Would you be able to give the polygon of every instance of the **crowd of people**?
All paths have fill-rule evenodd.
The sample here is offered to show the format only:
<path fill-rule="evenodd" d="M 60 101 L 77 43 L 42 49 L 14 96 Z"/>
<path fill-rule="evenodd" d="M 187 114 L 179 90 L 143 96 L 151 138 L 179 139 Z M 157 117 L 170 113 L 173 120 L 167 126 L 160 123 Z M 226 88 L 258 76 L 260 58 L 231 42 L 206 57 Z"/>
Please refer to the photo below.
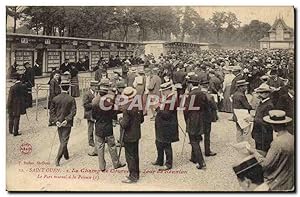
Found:
<path fill-rule="evenodd" d="M 196 168 L 200 170 L 206 170 L 205 156 L 212 157 L 216 155 L 210 147 L 210 135 L 212 131 L 212 123 L 219 119 L 218 112 L 232 113 L 232 117 L 227 121 L 234 121 L 236 125 L 236 142 L 249 141 L 249 136 L 255 143 L 255 148 L 247 148 L 260 162 L 263 169 L 264 182 L 268 184 L 268 190 L 291 190 L 294 186 L 294 57 L 294 51 L 281 49 L 267 50 L 231 50 L 219 49 L 217 50 L 204 50 L 199 53 L 186 54 L 186 53 L 162 55 L 156 59 L 150 55 L 142 61 L 138 59 L 135 63 L 131 58 L 121 62 L 120 57 L 112 58 L 108 63 L 101 59 L 95 69 L 95 78 L 90 83 L 90 88 L 83 96 L 84 117 L 87 121 L 88 144 L 91 148 L 90 156 L 98 156 L 100 170 L 104 171 L 106 167 L 106 162 L 104 158 L 104 148 L 106 142 L 113 162 L 113 167 L 117 169 L 126 166 L 120 160 L 120 150 L 124 147 L 129 174 L 123 182 L 128 183 L 136 183 L 139 179 L 139 141 L 141 137 L 141 125 L 144 121 L 144 116 L 151 115 L 150 121 L 154 121 L 155 129 L 155 143 L 157 151 L 157 158 L 151 163 L 156 166 L 160 166 L 160 170 L 169 170 L 173 168 L 173 156 L 172 143 L 179 140 L 179 131 L 188 136 L 192 148 L 190 161 L 194 163 Z M 66 59 L 64 64 L 54 71 L 49 82 L 50 86 L 50 96 L 49 102 L 50 114 L 49 125 L 57 125 L 61 144 L 55 162 L 59 167 L 62 156 L 69 160 L 69 155 L 67 146 L 76 110 L 76 100 L 72 97 L 79 97 L 78 76 L 78 69 Z M 21 88 L 18 80 L 10 90 L 8 103 L 9 117 L 18 117 L 23 113 L 11 113 L 14 109 L 14 95 Z M 113 76 L 109 78 L 107 71 L 108 66 L 121 66 L 122 73 L 114 72 Z M 251 168 L 246 168 L 237 176 L 242 179 L 251 179 Z M 182 128 L 178 122 L 179 107 L 183 113 L 186 127 Z M 120 125 L 120 138 L 115 140 L 113 128 L 116 124 Z M 10 118 L 9 131 L 12 132 L 14 122 L 18 122 L 18 118 Z M 204 156 L 199 146 L 204 136 Z M 133 66 L 142 63 L 143 68 Z M 123 102 L 118 96 L 128 101 Z M 275 131 L 278 137 L 273 138 Z M 245 120 L 244 114 L 248 115 Z"/>

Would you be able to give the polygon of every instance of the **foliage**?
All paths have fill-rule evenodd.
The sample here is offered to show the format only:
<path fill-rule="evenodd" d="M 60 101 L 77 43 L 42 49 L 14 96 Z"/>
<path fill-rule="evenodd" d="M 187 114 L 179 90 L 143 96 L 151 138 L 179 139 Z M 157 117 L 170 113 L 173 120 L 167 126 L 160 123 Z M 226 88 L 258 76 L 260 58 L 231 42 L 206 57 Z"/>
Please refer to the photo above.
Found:
<path fill-rule="evenodd" d="M 241 23 L 235 14 L 231 12 L 216 12 L 207 20 L 201 17 L 201 13 L 199 13 L 193 8 L 188 6 L 182 7 L 156 7 L 136 6 L 132 7 L 112 6 L 103 7 L 89 6 L 82 7 L 70 6 L 31 6 L 27 7 L 21 6 L 6 6 L 6 13 L 7 17 L 13 17 L 14 21 L 14 32 L 16 32 L 16 23 L 19 19 L 23 32 L 25 27 L 37 34 L 59 36 L 82 37 L 131 41 L 160 40 L 190 42 L 216 42 L 227 45 L 230 44 L 256 47 L 258 43 L 257 41 L 266 35 L 270 27 L 269 23 L 264 23 L 257 20 L 250 21 L 252 23 L 240 26 Z"/>

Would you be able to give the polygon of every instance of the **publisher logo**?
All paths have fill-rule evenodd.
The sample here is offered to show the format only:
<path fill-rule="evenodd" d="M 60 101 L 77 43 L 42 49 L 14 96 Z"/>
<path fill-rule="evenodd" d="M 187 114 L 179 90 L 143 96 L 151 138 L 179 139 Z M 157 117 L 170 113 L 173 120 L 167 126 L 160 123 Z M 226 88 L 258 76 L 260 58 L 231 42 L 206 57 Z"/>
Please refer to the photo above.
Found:
<path fill-rule="evenodd" d="M 20 152 L 23 154 L 30 154 L 32 152 L 32 148 L 31 144 L 27 143 L 22 143 L 24 144 L 21 144 L 20 148 Z"/>

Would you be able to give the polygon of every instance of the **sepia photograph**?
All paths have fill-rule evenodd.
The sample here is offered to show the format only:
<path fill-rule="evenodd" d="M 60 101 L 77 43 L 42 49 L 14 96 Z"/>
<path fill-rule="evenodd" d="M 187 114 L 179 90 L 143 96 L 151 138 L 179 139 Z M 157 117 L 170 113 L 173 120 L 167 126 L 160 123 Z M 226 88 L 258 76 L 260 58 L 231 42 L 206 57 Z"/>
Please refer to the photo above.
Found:
<path fill-rule="evenodd" d="M 7 192 L 251 192 L 296 192 L 296 137 L 295 102 L 296 78 L 295 68 L 296 12 L 294 5 L 278 6 L 191 6 L 62 6 L 6 5 L 6 60 L 5 106 L 6 122 L 6 188 Z"/>

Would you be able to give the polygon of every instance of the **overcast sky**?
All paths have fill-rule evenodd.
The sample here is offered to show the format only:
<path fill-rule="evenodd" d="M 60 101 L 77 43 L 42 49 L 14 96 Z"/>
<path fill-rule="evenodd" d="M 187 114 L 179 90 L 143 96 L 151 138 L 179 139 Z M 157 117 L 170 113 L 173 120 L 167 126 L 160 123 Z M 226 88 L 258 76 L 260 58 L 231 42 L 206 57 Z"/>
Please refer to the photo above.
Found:
<path fill-rule="evenodd" d="M 273 7 L 267 6 L 269 7 L 250 7 L 246 6 L 240 7 L 235 7 L 230 6 L 226 7 L 193 7 L 197 10 L 201 17 L 208 19 L 212 16 L 213 12 L 220 11 L 231 12 L 235 13 L 237 17 L 242 23 L 241 25 L 248 24 L 249 24 L 251 20 L 257 19 L 264 22 L 267 22 L 272 25 L 276 18 L 277 17 L 283 17 L 283 18 L 287 25 L 293 28 L 294 28 L 294 12 L 293 7 Z"/>
<path fill-rule="evenodd" d="M 268 22 L 271 26 L 277 17 L 283 17 L 284 20 L 288 26 L 294 28 L 294 11 L 293 7 L 269 7 L 271 6 L 265 7 L 247 7 L 249 6 L 237 7 L 230 6 L 224 7 L 213 7 L 209 6 L 209 7 L 202 6 L 200 7 L 192 7 L 196 10 L 197 10 L 201 17 L 208 19 L 212 16 L 213 12 L 220 11 L 231 12 L 235 13 L 238 19 L 242 22 L 241 25 L 248 24 L 251 22 L 249 21 L 256 19 L 264 22 Z M 11 27 L 13 26 L 13 22 L 12 18 L 9 18 L 8 21 L 9 26 Z"/>

